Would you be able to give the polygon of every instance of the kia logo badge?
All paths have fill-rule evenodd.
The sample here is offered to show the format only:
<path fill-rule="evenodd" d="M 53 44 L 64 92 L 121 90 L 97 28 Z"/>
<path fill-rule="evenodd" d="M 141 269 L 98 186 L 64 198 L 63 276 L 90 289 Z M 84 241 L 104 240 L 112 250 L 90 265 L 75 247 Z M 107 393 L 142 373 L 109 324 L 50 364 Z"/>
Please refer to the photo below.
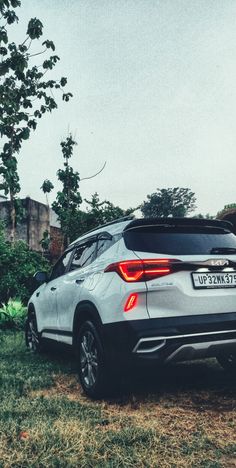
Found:
<path fill-rule="evenodd" d="M 210 260 L 211 265 L 214 266 L 222 266 L 229 265 L 229 261 L 225 259 L 214 259 Z"/>

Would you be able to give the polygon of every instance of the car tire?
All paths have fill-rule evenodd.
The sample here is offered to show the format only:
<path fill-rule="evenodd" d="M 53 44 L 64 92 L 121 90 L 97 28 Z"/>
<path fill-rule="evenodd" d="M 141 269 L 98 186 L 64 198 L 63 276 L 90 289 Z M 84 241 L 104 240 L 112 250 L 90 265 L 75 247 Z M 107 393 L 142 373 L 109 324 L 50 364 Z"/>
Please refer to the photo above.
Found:
<path fill-rule="evenodd" d="M 217 359 L 219 363 L 225 370 L 229 372 L 234 371 L 236 372 L 236 353 L 230 353 L 226 355 L 218 356 L 218 358 Z"/>
<path fill-rule="evenodd" d="M 111 390 L 111 381 L 109 369 L 104 349 L 98 332 L 93 322 L 89 320 L 87 320 L 80 326 L 77 343 L 78 348 L 77 348 L 79 380 L 84 391 L 88 396 L 94 399 L 100 399 L 108 395 Z"/>
<path fill-rule="evenodd" d="M 26 321 L 25 328 L 25 339 L 26 345 L 29 350 L 34 353 L 38 353 L 43 350 L 42 349 L 42 343 L 38 330 L 36 316 L 34 312 L 30 312 L 28 316 Z"/>

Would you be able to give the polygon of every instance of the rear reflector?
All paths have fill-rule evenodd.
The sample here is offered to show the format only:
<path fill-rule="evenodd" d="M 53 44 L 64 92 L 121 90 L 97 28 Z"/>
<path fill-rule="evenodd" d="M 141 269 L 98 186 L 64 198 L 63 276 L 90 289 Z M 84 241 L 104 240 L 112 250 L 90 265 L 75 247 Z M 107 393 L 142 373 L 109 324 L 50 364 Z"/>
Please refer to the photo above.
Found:
<path fill-rule="evenodd" d="M 167 275 L 172 273 L 171 267 L 171 263 L 178 261 L 173 259 L 147 259 L 143 260 L 130 260 L 114 263 L 108 266 L 105 270 L 105 272 L 117 272 L 125 282 L 130 282 L 147 281 L 155 278 Z"/>
<path fill-rule="evenodd" d="M 138 298 L 138 294 L 136 293 L 132 293 L 128 298 L 124 307 L 124 311 L 127 312 L 134 308 L 136 306 Z"/>

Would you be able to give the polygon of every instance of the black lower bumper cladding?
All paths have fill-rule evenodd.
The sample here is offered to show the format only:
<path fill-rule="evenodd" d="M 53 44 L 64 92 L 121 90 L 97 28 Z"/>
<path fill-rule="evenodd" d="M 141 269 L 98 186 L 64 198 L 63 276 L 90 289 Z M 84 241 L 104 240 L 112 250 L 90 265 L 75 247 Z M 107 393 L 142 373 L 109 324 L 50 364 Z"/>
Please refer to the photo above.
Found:
<path fill-rule="evenodd" d="M 226 346 L 236 346 L 236 312 L 228 313 L 202 315 L 193 315 L 177 317 L 160 318 L 140 320 L 134 320 L 103 325 L 104 340 L 111 356 L 115 355 L 125 359 L 168 361 L 168 357 L 174 353 L 180 348 L 185 347 L 185 352 L 182 356 L 189 356 L 189 359 L 194 358 L 193 345 L 197 343 L 199 350 L 204 348 L 204 343 L 212 343 L 212 346 L 207 346 L 209 356 L 215 355 L 220 344 L 226 343 Z M 138 353 L 134 352 L 140 340 L 153 337 L 156 339 L 165 337 L 165 343 L 159 347 L 156 351 L 150 352 L 141 352 L 141 347 Z"/>

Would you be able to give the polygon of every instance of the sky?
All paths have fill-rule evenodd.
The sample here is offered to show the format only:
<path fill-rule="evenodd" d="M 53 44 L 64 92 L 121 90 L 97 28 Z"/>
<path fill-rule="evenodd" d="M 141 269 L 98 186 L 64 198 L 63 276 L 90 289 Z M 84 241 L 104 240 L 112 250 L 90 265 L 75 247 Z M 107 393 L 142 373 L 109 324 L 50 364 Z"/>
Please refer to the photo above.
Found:
<path fill-rule="evenodd" d="M 177 187 L 187 187 L 195 192 L 197 200 L 197 212 L 215 214 L 227 204 L 236 202 L 235 172 L 236 166 L 236 0 L 26 0 L 22 0 L 22 6 L 18 11 L 20 21 L 12 33 L 18 39 L 24 38 L 28 20 L 32 17 L 38 17 L 44 24 L 44 38 L 53 40 L 61 60 L 51 77 L 67 76 L 68 80 L 67 90 L 75 95 L 69 103 L 63 103 L 58 95 L 58 110 L 40 120 L 36 131 L 23 146 L 19 158 L 19 171 L 22 189 L 21 196 L 29 196 L 44 203 L 45 199 L 40 187 L 44 179 L 48 178 L 55 184 L 55 191 L 49 196 L 52 202 L 59 187 L 55 173 L 63 163 L 59 142 L 71 132 L 78 143 L 71 163 L 83 179 L 95 173 L 106 163 L 104 171 L 94 179 L 81 181 L 81 197 L 89 199 L 96 190 L 102 200 L 107 199 L 123 208 L 136 207 L 158 188 Z"/>

